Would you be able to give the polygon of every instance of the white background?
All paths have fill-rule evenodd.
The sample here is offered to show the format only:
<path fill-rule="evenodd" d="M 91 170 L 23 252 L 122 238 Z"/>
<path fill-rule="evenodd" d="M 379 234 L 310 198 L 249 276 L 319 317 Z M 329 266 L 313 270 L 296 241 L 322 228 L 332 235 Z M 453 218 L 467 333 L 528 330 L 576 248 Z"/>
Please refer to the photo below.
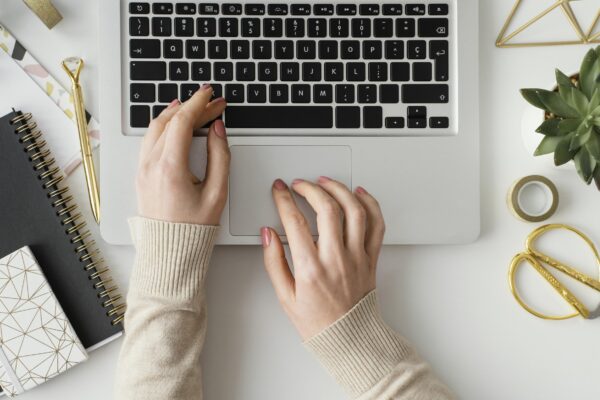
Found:
<path fill-rule="evenodd" d="M 467 246 L 389 247 L 384 249 L 379 268 L 379 292 L 384 316 L 391 325 L 411 340 L 443 380 L 463 399 L 511 400 L 530 399 L 591 399 L 600 397 L 598 379 L 600 368 L 600 321 L 576 319 L 563 322 L 549 322 L 534 318 L 519 308 L 508 291 L 507 271 L 510 258 L 522 248 L 525 236 L 535 226 L 515 220 L 506 208 L 506 193 L 512 182 L 521 176 L 536 173 L 544 174 L 555 181 L 561 194 L 561 205 L 552 222 L 567 222 L 579 227 L 596 239 L 600 239 L 599 205 L 600 195 L 594 188 L 584 186 L 572 170 L 555 170 L 549 162 L 535 159 L 526 152 L 521 141 L 521 117 L 526 107 L 518 92 L 520 87 L 549 87 L 553 80 L 553 69 L 556 65 L 566 72 L 577 71 L 580 59 L 590 46 L 579 46 L 509 50 L 494 48 L 494 41 L 512 1 L 481 0 L 480 4 L 482 204 L 482 236 L 476 243 Z M 203 358 L 206 399 L 345 399 L 343 393 L 303 348 L 298 337 L 280 310 L 262 266 L 262 255 L 259 247 L 220 247 L 215 250 L 208 280 L 209 330 Z M 65 19 L 50 32 L 19 0 L 3 0 L 0 6 L 0 20 L 64 85 L 68 84 L 58 62 L 67 56 L 78 55 L 86 60 L 83 83 L 88 108 L 98 117 L 97 50 L 97 1 L 54 0 Z M 24 399 L 111 399 L 120 340 L 93 353 L 89 362 L 20 397 Z M 134 254 L 133 248 L 102 245 L 104 254 L 122 288 L 126 289 Z M 545 284 L 537 282 L 528 296 L 548 310 L 565 310 L 565 306 Z M 81 167 L 69 180 L 90 220 Z M 579 251 L 559 240 L 551 249 L 569 261 Z M 590 20 L 596 1 L 580 2 L 591 6 L 586 21 Z M 592 309 L 600 297 L 585 296 Z M 551 23 L 547 30 L 557 32 L 561 27 Z M 592 271 L 593 263 L 588 262 L 587 270 Z"/>

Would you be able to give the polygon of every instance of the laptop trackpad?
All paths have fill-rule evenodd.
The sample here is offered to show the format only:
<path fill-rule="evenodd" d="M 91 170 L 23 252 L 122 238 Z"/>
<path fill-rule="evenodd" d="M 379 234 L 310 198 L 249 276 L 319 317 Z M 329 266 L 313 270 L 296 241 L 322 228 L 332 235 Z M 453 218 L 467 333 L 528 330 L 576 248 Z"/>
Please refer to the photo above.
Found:
<path fill-rule="evenodd" d="M 272 196 L 271 186 L 274 180 L 280 178 L 289 184 L 297 178 L 315 181 L 320 176 L 327 176 L 340 181 L 351 187 L 351 148 L 347 146 L 256 146 L 234 145 L 231 149 L 232 158 L 231 165 L 229 213 L 229 228 L 232 236 L 259 236 L 261 226 L 272 226 L 280 235 L 284 233 Z M 302 197 L 295 195 L 296 201 L 309 222 L 313 235 L 317 234 L 314 212 Z"/>

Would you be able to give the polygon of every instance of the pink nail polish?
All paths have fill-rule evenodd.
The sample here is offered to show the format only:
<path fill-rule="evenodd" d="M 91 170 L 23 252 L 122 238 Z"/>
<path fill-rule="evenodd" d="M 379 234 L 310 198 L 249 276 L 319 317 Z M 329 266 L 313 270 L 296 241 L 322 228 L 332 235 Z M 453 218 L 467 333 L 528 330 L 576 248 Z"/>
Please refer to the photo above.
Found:
<path fill-rule="evenodd" d="M 170 104 L 169 104 L 167 108 L 171 108 L 175 106 L 180 104 L 180 101 L 177 99 L 173 99 L 175 100 L 172 100 Z"/>
<path fill-rule="evenodd" d="M 332 179 L 326 176 L 320 176 L 318 179 L 319 182 L 322 183 L 326 183 L 332 181 Z"/>
<path fill-rule="evenodd" d="M 202 85 L 201 88 L 202 90 L 206 90 L 212 87 L 211 86 L 211 85 L 207 83 L 206 83 Z"/>
<path fill-rule="evenodd" d="M 216 135 L 222 138 L 224 138 L 226 137 L 226 133 L 224 125 L 222 120 L 219 119 L 214 122 L 214 127 Z"/>
<path fill-rule="evenodd" d="M 269 228 L 267 227 L 262 227 L 261 230 L 261 237 L 263 248 L 267 248 L 270 244 L 271 240 L 271 232 Z"/>
<path fill-rule="evenodd" d="M 212 103 L 215 104 L 225 102 L 225 98 L 224 97 L 220 97 L 218 98 L 213 100 Z"/>
<path fill-rule="evenodd" d="M 306 182 L 302 179 L 294 179 L 292 183 L 292 185 L 300 184 L 301 183 Z"/>
<path fill-rule="evenodd" d="M 359 186 L 357 187 L 356 187 L 355 191 L 359 194 L 366 194 L 368 193 L 363 187 Z"/>
<path fill-rule="evenodd" d="M 287 189 L 287 185 L 286 184 L 283 180 L 279 179 L 276 179 L 273 185 L 275 189 L 279 190 L 283 190 Z"/>

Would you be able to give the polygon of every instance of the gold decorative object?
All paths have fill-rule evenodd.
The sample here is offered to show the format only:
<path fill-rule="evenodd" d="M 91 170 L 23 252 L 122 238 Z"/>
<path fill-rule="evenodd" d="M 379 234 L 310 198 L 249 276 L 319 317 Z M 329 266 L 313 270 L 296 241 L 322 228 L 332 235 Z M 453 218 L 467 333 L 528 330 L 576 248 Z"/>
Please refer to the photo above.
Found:
<path fill-rule="evenodd" d="M 583 30 L 571 7 L 570 2 L 575 0 L 557 0 L 550 6 L 510 33 L 506 33 L 514 17 L 524 0 L 516 0 L 497 38 L 496 42 L 496 46 L 501 48 L 516 47 L 524 47 L 545 46 L 566 45 L 583 44 L 600 43 L 600 31 L 595 33 L 595 29 L 600 26 L 600 9 L 599 9 L 593 22 L 587 31 Z M 576 33 L 579 40 L 554 41 L 542 42 L 526 42 L 516 43 L 511 41 L 513 39 L 532 25 L 537 22 L 557 8 L 562 10 L 566 18 Z"/>
<path fill-rule="evenodd" d="M 26 5 L 36 14 L 49 29 L 52 29 L 56 24 L 62 20 L 62 16 L 58 10 L 54 7 L 50 0 L 23 0 Z"/>

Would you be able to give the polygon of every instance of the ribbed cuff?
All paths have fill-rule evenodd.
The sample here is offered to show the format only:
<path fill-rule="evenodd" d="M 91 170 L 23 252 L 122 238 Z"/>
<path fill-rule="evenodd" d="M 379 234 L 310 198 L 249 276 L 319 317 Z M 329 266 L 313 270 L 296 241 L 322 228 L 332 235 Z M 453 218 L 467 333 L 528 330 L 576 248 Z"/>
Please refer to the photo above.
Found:
<path fill-rule="evenodd" d="M 165 222 L 139 217 L 129 219 L 130 227 L 136 251 L 136 259 L 130 282 L 130 288 L 144 293 L 188 300 L 196 296 L 202 285 L 208 266 L 214 245 L 218 226 L 212 226 Z"/>
<path fill-rule="evenodd" d="M 411 351 L 410 345 L 391 329 L 383 320 L 379 312 L 376 292 L 372 291 L 353 307 L 349 312 L 323 331 L 307 341 L 305 345 L 310 351 L 314 353 L 329 372 L 353 397 L 357 397 L 373 387 L 396 367 L 398 363 L 409 355 Z"/>

